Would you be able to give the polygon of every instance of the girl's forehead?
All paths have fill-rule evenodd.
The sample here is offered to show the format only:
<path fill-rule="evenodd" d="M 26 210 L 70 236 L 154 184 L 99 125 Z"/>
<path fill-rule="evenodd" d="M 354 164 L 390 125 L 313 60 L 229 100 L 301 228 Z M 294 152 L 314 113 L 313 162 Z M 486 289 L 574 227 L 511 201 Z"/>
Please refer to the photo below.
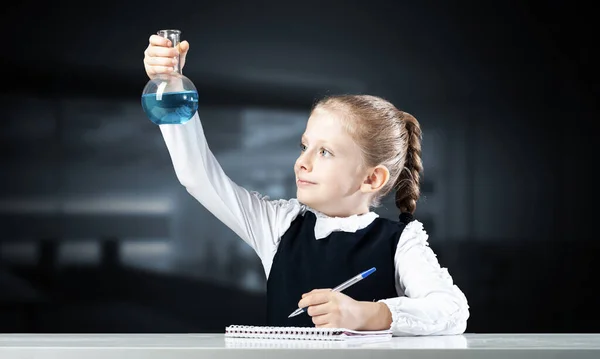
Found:
<path fill-rule="evenodd" d="M 344 120 L 333 112 L 329 111 L 325 112 L 314 112 L 309 119 L 304 133 L 302 137 L 307 141 L 313 143 L 326 143 L 340 150 L 348 151 L 355 148 L 356 146 L 352 137 L 348 132 L 343 122 Z"/>
<path fill-rule="evenodd" d="M 343 130 L 344 128 L 341 118 L 336 112 L 328 110 L 320 109 L 316 109 L 311 115 L 308 120 L 307 125 L 307 132 L 312 131 L 320 132 L 323 131 L 333 131 L 338 132 Z"/>

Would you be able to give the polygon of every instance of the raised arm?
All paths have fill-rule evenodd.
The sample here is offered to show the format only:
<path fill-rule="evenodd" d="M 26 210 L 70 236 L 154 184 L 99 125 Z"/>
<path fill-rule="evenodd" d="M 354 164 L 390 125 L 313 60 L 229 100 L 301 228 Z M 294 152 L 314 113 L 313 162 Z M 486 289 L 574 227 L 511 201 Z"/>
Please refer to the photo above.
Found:
<path fill-rule="evenodd" d="M 185 124 L 175 125 L 161 125 L 160 129 L 169 152 L 177 178 L 192 196 L 254 249 L 261 259 L 268 275 L 273 257 L 278 245 L 280 237 L 303 208 L 297 200 L 279 200 L 273 201 L 266 199 L 239 186 L 226 175 L 209 148 L 206 140 L 201 122 L 197 112 L 192 119 Z"/>
<path fill-rule="evenodd" d="M 273 257 L 281 236 L 289 226 L 291 222 L 303 208 L 296 200 L 269 201 L 249 192 L 232 182 L 226 175 L 208 147 L 197 111 L 191 120 L 184 124 L 170 125 L 160 125 L 160 129 L 168 149 L 178 179 L 188 192 L 254 249 L 260 257 L 268 275 Z M 183 69 L 190 44 L 184 40 L 174 48 L 167 38 L 151 34 L 144 56 L 144 66 L 148 77 L 152 79 L 159 75 L 173 72 L 174 60 L 178 55 L 180 69 Z"/>

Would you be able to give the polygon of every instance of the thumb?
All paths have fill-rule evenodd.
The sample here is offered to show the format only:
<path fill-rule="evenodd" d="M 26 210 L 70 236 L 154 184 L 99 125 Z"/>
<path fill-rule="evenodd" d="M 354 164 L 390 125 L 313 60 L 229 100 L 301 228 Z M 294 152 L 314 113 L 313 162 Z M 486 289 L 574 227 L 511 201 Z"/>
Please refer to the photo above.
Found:
<path fill-rule="evenodd" d="M 182 69 L 185 64 L 185 59 L 190 47 L 189 43 L 185 40 L 184 40 L 177 45 L 180 56 L 180 66 Z"/>

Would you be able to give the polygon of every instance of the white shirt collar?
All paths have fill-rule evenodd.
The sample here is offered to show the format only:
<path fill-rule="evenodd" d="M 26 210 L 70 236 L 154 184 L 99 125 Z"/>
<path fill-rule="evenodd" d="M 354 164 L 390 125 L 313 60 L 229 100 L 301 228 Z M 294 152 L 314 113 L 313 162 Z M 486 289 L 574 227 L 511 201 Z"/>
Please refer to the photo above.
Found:
<path fill-rule="evenodd" d="M 347 217 L 330 217 L 307 206 L 307 210 L 308 210 L 315 214 L 316 220 L 314 231 L 315 231 L 315 237 L 317 240 L 325 238 L 334 231 L 355 232 L 366 227 L 379 217 L 378 213 L 370 212 L 359 215 L 354 215 Z"/>

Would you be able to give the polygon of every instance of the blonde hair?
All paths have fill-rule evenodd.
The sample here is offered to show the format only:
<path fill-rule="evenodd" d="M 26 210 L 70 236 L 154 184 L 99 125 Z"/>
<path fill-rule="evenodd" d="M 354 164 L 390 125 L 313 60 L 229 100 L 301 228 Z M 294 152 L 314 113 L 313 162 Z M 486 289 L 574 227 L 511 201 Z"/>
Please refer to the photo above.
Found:
<path fill-rule="evenodd" d="M 414 213 L 420 194 L 420 181 L 423 170 L 421 155 L 421 144 L 422 134 L 419 122 L 412 115 L 398 109 L 388 101 L 379 97 L 368 95 L 332 95 L 322 99 L 314 105 L 313 111 L 321 108 L 335 111 L 344 120 L 344 124 L 348 132 L 360 148 L 363 155 L 362 159 L 365 166 L 372 167 L 379 165 L 385 166 L 390 174 L 390 181 L 373 197 L 372 206 L 379 206 L 381 199 L 395 188 L 395 202 L 401 213 Z"/>

